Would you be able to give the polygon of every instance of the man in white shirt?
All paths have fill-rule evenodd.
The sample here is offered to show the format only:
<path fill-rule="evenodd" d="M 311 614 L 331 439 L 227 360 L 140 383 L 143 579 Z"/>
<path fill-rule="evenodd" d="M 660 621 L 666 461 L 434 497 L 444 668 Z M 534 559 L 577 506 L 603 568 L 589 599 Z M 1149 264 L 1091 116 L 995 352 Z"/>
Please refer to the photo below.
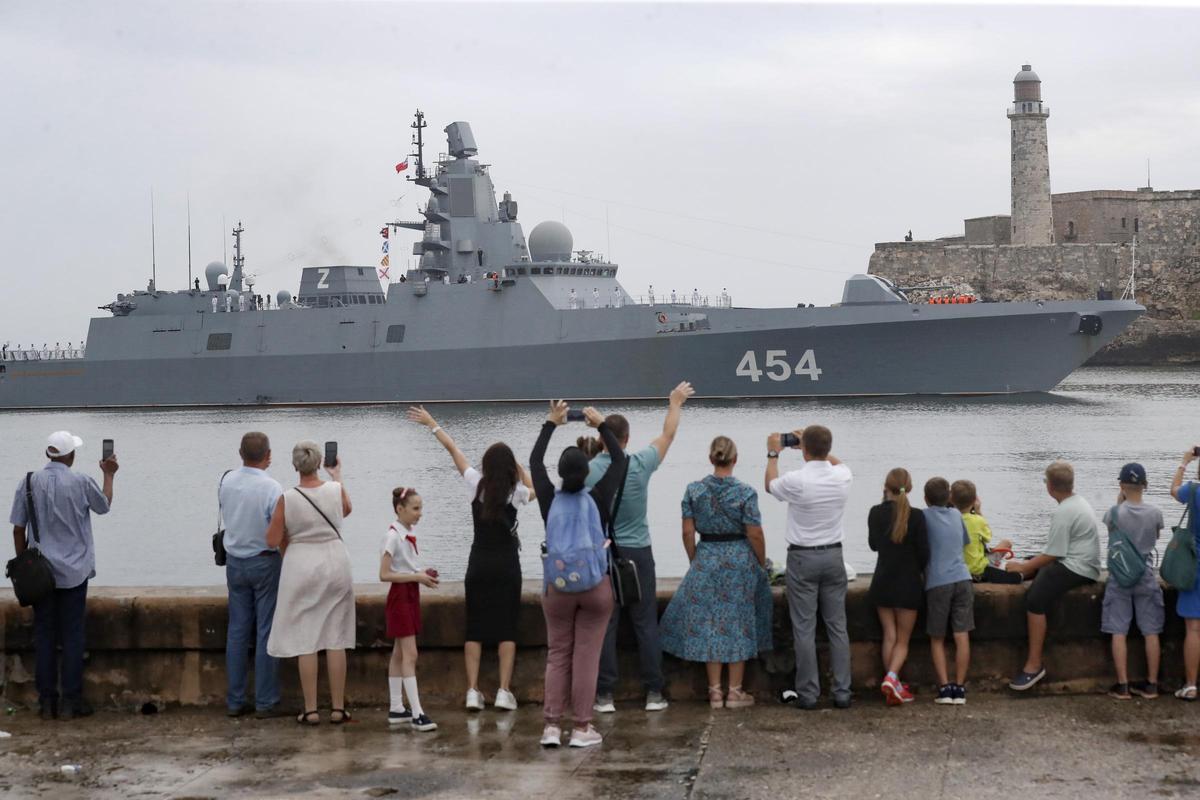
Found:
<path fill-rule="evenodd" d="M 785 691 L 783 698 L 808 711 L 816 707 L 820 695 L 819 672 L 815 642 L 816 616 L 819 610 L 827 632 L 833 676 L 832 694 L 836 708 L 849 709 L 851 681 L 850 654 L 845 611 L 847 581 L 842 551 L 844 512 L 852 481 L 850 469 L 830 453 L 833 436 L 827 427 L 814 425 L 793 432 L 799 444 L 789 444 L 792 449 L 802 449 L 805 464 L 800 468 L 780 476 L 778 460 L 783 447 L 781 434 L 769 435 L 765 483 L 768 494 L 788 504 L 786 535 L 788 546 L 786 589 L 793 632 L 796 666 L 794 693 Z"/>

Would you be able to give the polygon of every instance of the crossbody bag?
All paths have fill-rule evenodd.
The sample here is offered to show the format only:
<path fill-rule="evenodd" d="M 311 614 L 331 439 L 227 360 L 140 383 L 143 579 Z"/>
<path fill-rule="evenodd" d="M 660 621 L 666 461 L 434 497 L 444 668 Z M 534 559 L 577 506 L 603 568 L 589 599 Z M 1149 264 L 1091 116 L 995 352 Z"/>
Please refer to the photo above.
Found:
<path fill-rule="evenodd" d="M 8 561 L 6 567 L 6 575 L 11 581 L 20 606 L 25 607 L 35 605 L 51 595 L 56 587 L 54 576 L 49 562 L 40 551 L 40 541 L 31 485 L 32 472 L 28 472 L 25 481 L 25 499 L 28 521 L 25 550 L 14 558 Z M 29 543 L 29 535 L 32 534 L 33 544 Z"/>
<path fill-rule="evenodd" d="M 637 564 L 631 559 L 622 557 L 615 539 L 615 521 L 621 501 L 628 472 L 629 459 L 626 458 L 623 474 L 609 516 L 606 533 L 609 540 L 609 571 L 613 586 L 615 599 L 618 607 L 628 607 L 638 604 L 642 598 L 641 587 Z"/>
<path fill-rule="evenodd" d="M 313 500 L 313 499 L 296 487 L 296 492 L 306 499 L 309 503 L 331 527 L 339 539 L 340 541 L 342 538 L 340 532 L 337 526 L 333 524 L 329 518 Z"/>
<path fill-rule="evenodd" d="M 212 546 L 215 565 L 219 567 L 225 566 L 227 562 L 227 554 L 224 544 L 224 536 L 225 532 L 223 522 L 223 511 L 220 496 L 220 491 L 224 480 L 231 470 L 226 470 L 222 475 L 218 485 L 218 512 L 217 529 L 212 538 Z"/>

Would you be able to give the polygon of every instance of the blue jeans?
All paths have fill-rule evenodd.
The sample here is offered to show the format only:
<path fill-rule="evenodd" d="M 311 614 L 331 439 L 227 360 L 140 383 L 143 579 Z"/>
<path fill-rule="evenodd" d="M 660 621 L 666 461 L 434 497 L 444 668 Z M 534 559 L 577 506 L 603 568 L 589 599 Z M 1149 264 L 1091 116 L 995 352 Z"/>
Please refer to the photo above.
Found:
<path fill-rule="evenodd" d="M 78 586 L 68 589 L 57 589 L 44 600 L 34 606 L 34 633 L 36 658 L 35 681 L 41 705 L 58 704 L 60 683 L 58 649 L 61 644 L 61 688 L 64 705 L 71 706 L 80 702 L 82 693 L 85 640 L 85 620 L 87 580 Z"/>
<path fill-rule="evenodd" d="M 245 558 L 227 555 L 226 573 L 228 592 L 228 621 L 226 649 L 227 691 L 227 708 L 240 710 L 246 703 L 246 694 L 249 646 L 254 643 L 255 705 L 258 710 L 268 710 L 279 702 L 278 661 L 267 653 L 267 643 L 270 635 L 282 562 L 280 554 L 272 552 Z"/>

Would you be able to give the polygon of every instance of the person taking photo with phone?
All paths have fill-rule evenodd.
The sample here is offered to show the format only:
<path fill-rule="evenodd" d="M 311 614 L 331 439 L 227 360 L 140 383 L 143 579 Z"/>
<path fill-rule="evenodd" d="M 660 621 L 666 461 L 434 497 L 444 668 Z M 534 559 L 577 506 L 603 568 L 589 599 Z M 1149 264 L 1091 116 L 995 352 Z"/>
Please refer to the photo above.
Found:
<path fill-rule="evenodd" d="M 16 553 L 22 554 L 37 535 L 37 546 L 51 568 L 55 588 L 46 598 L 34 604 L 35 680 L 42 720 L 67 719 L 92 715 L 93 709 L 82 696 L 85 643 L 85 618 L 88 581 L 95 576 L 95 552 L 90 515 L 108 513 L 112 503 L 114 478 L 119 466 L 115 454 L 99 462 L 103 477 L 102 488 L 91 477 L 71 470 L 77 450 L 83 446 L 83 440 L 67 431 L 56 431 L 48 437 L 44 455 L 50 460 L 42 470 L 28 473 L 17 485 L 10 516 Z M 61 644 L 61 672 L 58 652 Z"/>
<path fill-rule="evenodd" d="M 1179 591 L 1177 597 L 1177 614 L 1184 619 L 1186 628 L 1184 649 L 1185 684 L 1176 693 L 1177 698 L 1187 701 L 1194 701 L 1197 697 L 1197 679 L 1200 672 L 1200 570 L 1198 570 L 1196 582 L 1192 589 Z M 1193 446 L 1184 453 L 1181 462 L 1175 470 L 1170 491 L 1173 498 L 1185 506 L 1184 519 L 1190 519 L 1190 526 L 1200 551 L 1200 481 L 1183 481 L 1189 465 L 1200 457 L 1200 446 Z"/>

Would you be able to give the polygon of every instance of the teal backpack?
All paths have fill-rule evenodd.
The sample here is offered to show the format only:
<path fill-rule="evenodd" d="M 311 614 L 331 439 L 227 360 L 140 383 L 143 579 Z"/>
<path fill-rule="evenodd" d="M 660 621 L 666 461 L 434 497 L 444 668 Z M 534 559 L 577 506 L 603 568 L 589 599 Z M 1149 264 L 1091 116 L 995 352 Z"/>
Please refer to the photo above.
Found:
<path fill-rule="evenodd" d="M 1142 580 L 1147 568 L 1147 559 L 1136 547 L 1128 535 L 1115 526 L 1117 521 L 1117 505 L 1109 512 L 1114 525 L 1108 541 L 1107 566 L 1110 581 L 1114 581 L 1121 587 L 1127 589 L 1133 588 Z"/>

